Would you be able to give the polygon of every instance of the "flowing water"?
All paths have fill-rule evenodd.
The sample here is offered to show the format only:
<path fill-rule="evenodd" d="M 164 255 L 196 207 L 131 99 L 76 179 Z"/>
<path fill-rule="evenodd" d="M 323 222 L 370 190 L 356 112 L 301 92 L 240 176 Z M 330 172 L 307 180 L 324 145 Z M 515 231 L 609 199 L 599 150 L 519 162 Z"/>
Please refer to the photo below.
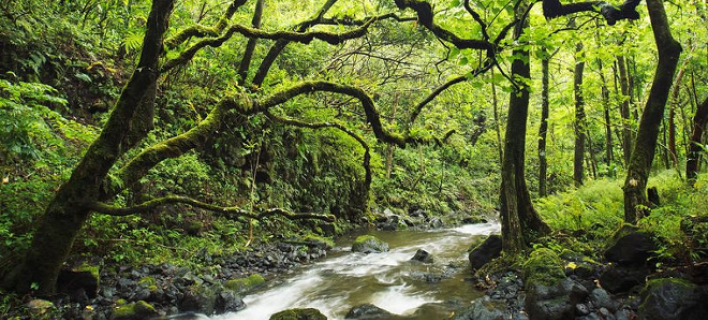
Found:
<path fill-rule="evenodd" d="M 470 276 L 466 251 L 475 237 L 499 232 L 499 225 L 495 223 L 484 223 L 434 231 L 369 232 L 390 244 L 390 252 L 371 254 L 354 253 L 350 251 L 352 239 L 343 239 L 324 261 L 303 266 L 279 281 L 270 281 L 269 285 L 244 298 L 249 307 L 239 312 L 215 316 L 213 320 L 267 320 L 273 314 L 288 308 L 317 308 L 331 320 L 342 319 L 352 307 L 369 303 L 411 320 L 447 318 L 452 311 L 480 296 L 464 278 Z M 432 254 L 435 260 L 432 265 L 409 261 L 418 249 L 423 249 Z"/>

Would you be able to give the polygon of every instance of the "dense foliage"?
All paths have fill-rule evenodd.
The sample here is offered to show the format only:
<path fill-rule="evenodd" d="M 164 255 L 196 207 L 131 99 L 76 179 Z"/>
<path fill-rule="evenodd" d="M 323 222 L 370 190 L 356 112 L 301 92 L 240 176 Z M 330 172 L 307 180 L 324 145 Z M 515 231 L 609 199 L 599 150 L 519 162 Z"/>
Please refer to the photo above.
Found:
<path fill-rule="evenodd" d="M 524 86 L 532 91 L 525 141 L 526 181 L 542 216 L 553 230 L 586 230 L 600 223 L 599 232 L 609 234 L 622 223 L 624 213 L 619 182 L 626 175 L 631 144 L 649 95 L 658 55 L 646 6 L 636 7 L 641 18 L 609 26 L 603 16 L 591 11 L 547 20 L 540 5 L 531 5 L 524 16 L 529 25 L 515 40 L 509 33 L 519 15 L 517 1 L 427 1 L 433 4 L 434 24 L 407 1 L 368 0 L 362 1 L 191 1 L 176 2 L 158 59 L 162 71 L 156 81 L 155 100 L 135 118 L 155 119 L 135 142 L 129 139 L 101 182 L 102 201 L 115 208 L 135 207 L 155 199 L 177 195 L 216 205 L 236 206 L 248 213 L 277 206 L 285 211 L 335 215 L 338 221 L 334 229 L 319 221 L 231 218 L 195 206 L 172 204 L 121 217 L 91 214 L 73 244 L 71 260 L 94 257 L 124 264 L 170 261 L 199 269 L 198 251 L 224 254 L 276 236 L 316 233 L 330 236 L 389 208 L 400 214 L 421 207 L 437 216 L 497 215 L 508 97 Z M 106 126 L 132 76 L 138 72 L 152 1 L 136 0 L 97 2 L 92 0 L 42 3 L 35 0 L 14 0 L 0 4 L 0 193 L 0 276 L 30 248 L 33 234 L 53 198 Z M 684 48 L 662 123 L 653 169 L 662 173 L 648 184 L 660 188 L 661 204 L 638 224 L 665 240 L 662 255 L 698 259 L 698 252 L 684 242 L 681 221 L 701 215 L 706 197 L 705 176 L 686 180 L 686 161 L 695 157 L 690 146 L 705 146 L 705 137 L 691 141 L 696 126 L 704 127 L 693 118 L 708 101 L 708 20 L 705 1 L 665 2 L 671 32 Z M 291 96 L 261 112 L 227 112 L 218 128 L 176 157 L 163 157 L 141 177 L 125 186 L 121 171 L 154 147 L 205 123 L 222 102 L 241 95 L 261 103 L 305 82 L 332 83 L 361 90 L 377 109 L 366 111 L 365 100 L 345 90 L 314 90 Z M 464 45 L 439 30 L 444 29 L 462 39 L 499 39 L 494 51 Z M 542 120 L 542 60 L 548 60 L 550 83 L 547 92 L 550 114 Z M 511 65 L 516 61 L 531 63 L 531 78 L 512 78 Z M 572 190 L 578 162 L 582 175 L 585 186 Z M 578 92 L 583 94 L 583 121 L 578 121 Z M 579 131 L 586 146 L 579 159 L 576 147 Z M 538 129 L 543 120 L 548 123 L 547 135 L 541 138 Z M 316 40 L 296 36 L 318 32 Z M 548 197 L 541 191 L 540 182 L 546 182 Z M 226 26 L 242 26 L 238 33 Z M 546 139 L 542 151 L 538 139 Z"/>

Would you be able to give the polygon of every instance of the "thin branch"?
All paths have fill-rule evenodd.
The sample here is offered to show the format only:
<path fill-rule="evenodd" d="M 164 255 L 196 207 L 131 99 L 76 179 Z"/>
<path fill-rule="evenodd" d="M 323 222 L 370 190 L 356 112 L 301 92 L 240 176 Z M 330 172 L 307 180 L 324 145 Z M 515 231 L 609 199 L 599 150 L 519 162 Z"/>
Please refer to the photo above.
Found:
<path fill-rule="evenodd" d="M 165 41 L 165 46 L 170 49 L 173 49 L 186 41 L 192 37 L 205 37 L 210 36 L 215 37 L 219 36 L 228 25 L 228 22 L 235 13 L 238 8 L 247 2 L 247 0 L 234 0 L 216 25 L 208 27 L 197 24 L 183 30 Z"/>

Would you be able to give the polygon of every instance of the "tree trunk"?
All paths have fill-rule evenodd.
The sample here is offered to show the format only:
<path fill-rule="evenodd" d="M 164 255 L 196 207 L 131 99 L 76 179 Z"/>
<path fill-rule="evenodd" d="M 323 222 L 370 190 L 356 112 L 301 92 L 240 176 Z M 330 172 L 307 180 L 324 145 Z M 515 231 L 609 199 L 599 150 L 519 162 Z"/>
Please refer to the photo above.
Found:
<path fill-rule="evenodd" d="M 601 59 L 597 59 L 598 69 L 600 76 L 602 84 L 602 102 L 604 111 L 605 129 L 606 138 L 605 143 L 605 161 L 609 171 L 610 169 L 613 159 L 613 145 L 612 132 L 609 102 L 610 97 L 610 93 L 608 87 L 607 82 L 603 68 L 603 64 Z"/>
<path fill-rule="evenodd" d="M 622 120 L 622 139 L 623 157 L 625 166 L 629 166 L 632 149 L 632 142 L 633 136 L 631 127 L 630 108 L 630 96 L 631 94 L 628 83 L 628 79 L 626 65 L 626 59 L 620 55 L 617 60 L 621 93 L 622 95 L 620 107 L 620 113 Z"/>
<path fill-rule="evenodd" d="M 491 83 L 492 89 L 492 98 L 493 108 L 495 123 L 495 128 L 497 140 L 497 145 L 499 156 L 499 162 L 501 163 L 503 160 L 503 143 L 501 135 L 501 120 L 499 112 L 497 93 L 496 88 L 496 84 L 493 80 L 494 73 L 494 69 L 492 69 L 491 72 L 492 79 Z"/>
<path fill-rule="evenodd" d="M 670 110 L 668 120 L 668 146 L 669 154 L 674 166 L 678 169 L 679 167 L 678 155 L 676 143 L 677 130 L 676 125 L 676 108 L 680 108 L 679 93 L 680 95 L 680 86 L 683 76 L 685 72 L 685 61 L 684 66 L 680 69 L 676 77 L 673 87 L 672 96 L 672 100 L 670 106 L 669 105 Z"/>
<path fill-rule="evenodd" d="M 156 82 L 158 77 L 158 61 L 162 51 L 163 35 L 167 28 L 174 0 L 154 0 L 149 17 L 140 60 L 129 82 L 123 90 L 109 119 L 98 138 L 94 141 L 72 174 L 70 180 L 63 184 L 47 208 L 34 235 L 31 245 L 23 260 L 3 278 L 2 286 L 13 291 L 24 293 L 36 288 L 40 294 L 50 294 L 56 291 L 56 282 L 61 267 L 70 253 L 74 241 L 90 213 L 83 204 L 98 200 L 101 196 L 101 188 L 109 170 L 124 150 L 122 144 L 129 132 L 139 106 Z"/>
<path fill-rule="evenodd" d="M 549 67 L 549 58 L 545 57 L 542 61 L 542 109 L 541 120 L 539 130 L 538 150 L 539 162 L 539 196 L 544 198 L 547 194 L 547 183 L 546 179 L 547 175 L 547 168 L 546 147 L 548 126 L 549 108 L 549 80 L 550 76 Z"/>
<path fill-rule="evenodd" d="M 393 158 L 395 150 L 395 146 L 392 144 L 388 144 L 386 152 L 386 179 L 390 179 L 392 173 L 393 165 Z M 393 108 L 392 112 L 391 123 L 392 126 L 395 126 L 396 122 L 397 111 L 398 103 L 398 94 L 396 93 L 395 95 Z"/>
<path fill-rule="evenodd" d="M 574 75 L 575 116 L 574 126 L 575 136 L 574 161 L 574 181 L 575 187 L 579 187 L 583 184 L 584 176 L 584 170 L 583 165 L 585 153 L 586 133 L 587 126 L 586 124 L 583 95 L 582 91 L 583 75 L 585 64 L 584 60 L 578 59 L 578 56 L 582 54 L 583 46 L 580 42 L 576 46 L 576 61 Z"/>
<path fill-rule="evenodd" d="M 665 108 L 682 49 L 680 44 L 672 37 L 662 0 L 647 0 L 647 6 L 659 55 L 659 61 L 645 108 L 640 121 L 634 149 L 631 156 L 624 188 L 624 200 L 625 222 L 634 223 L 646 214 L 644 208 L 648 207 L 646 188 L 647 182 L 655 152 L 660 125 L 663 118 Z"/>
<path fill-rule="evenodd" d="M 703 143 L 703 138 L 705 131 L 705 127 L 708 121 L 708 97 L 706 100 L 697 107 L 693 122 L 693 130 L 689 145 L 689 151 L 687 157 L 686 170 L 686 174 L 689 184 L 693 185 L 697 177 L 699 166 L 700 154 L 703 149 L 702 147 Z"/>
<path fill-rule="evenodd" d="M 247 43 L 242 59 L 240 63 L 238 71 L 239 81 L 243 84 L 247 84 L 248 73 L 258 40 L 257 38 L 250 38 Z M 258 0 L 255 5 L 254 14 L 252 20 L 252 27 L 258 29 L 261 27 L 261 23 L 264 4 L 264 0 Z"/>
<path fill-rule="evenodd" d="M 510 253 L 516 253 L 521 251 L 534 236 L 548 233 L 550 229 L 539 217 L 532 204 L 530 194 L 526 185 L 524 164 L 526 128 L 528 115 L 529 97 L 529 90 L 524 81 L 519 81 L 511 94 L 504 143 L 504 158 L 502 162 L 501 207 L 501 212 L 503 251 Z M 513 51 L 514 56 L 519 57 L 512 62 L 511 71 L 512 79 L 530 79 L 530 64 L 521 60 L 530 58 L 529 52 L 523 48 L 518 48 Z M 528 20 L 523 15 L 528 5 L 528 1 L 522 1 L 522 4 L 517 7 L 516 14 L 521 20 L 515 27 L 514 36 L 517 40 L 528 27 Z"/>

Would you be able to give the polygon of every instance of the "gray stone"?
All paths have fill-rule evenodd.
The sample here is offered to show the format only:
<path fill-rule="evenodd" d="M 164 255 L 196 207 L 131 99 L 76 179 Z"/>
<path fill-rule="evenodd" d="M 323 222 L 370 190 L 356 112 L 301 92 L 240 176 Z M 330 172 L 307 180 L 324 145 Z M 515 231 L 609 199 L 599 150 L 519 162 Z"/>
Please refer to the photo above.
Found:
<path fill-rule="evenodd" d="M 708 313 L 708 294 L 707 290 L 685 280 L 665 278 L 650 281 L 642 292 L 643 302 L 640 306 L 638 312 L 638 320 L 705 320 Z"/>

